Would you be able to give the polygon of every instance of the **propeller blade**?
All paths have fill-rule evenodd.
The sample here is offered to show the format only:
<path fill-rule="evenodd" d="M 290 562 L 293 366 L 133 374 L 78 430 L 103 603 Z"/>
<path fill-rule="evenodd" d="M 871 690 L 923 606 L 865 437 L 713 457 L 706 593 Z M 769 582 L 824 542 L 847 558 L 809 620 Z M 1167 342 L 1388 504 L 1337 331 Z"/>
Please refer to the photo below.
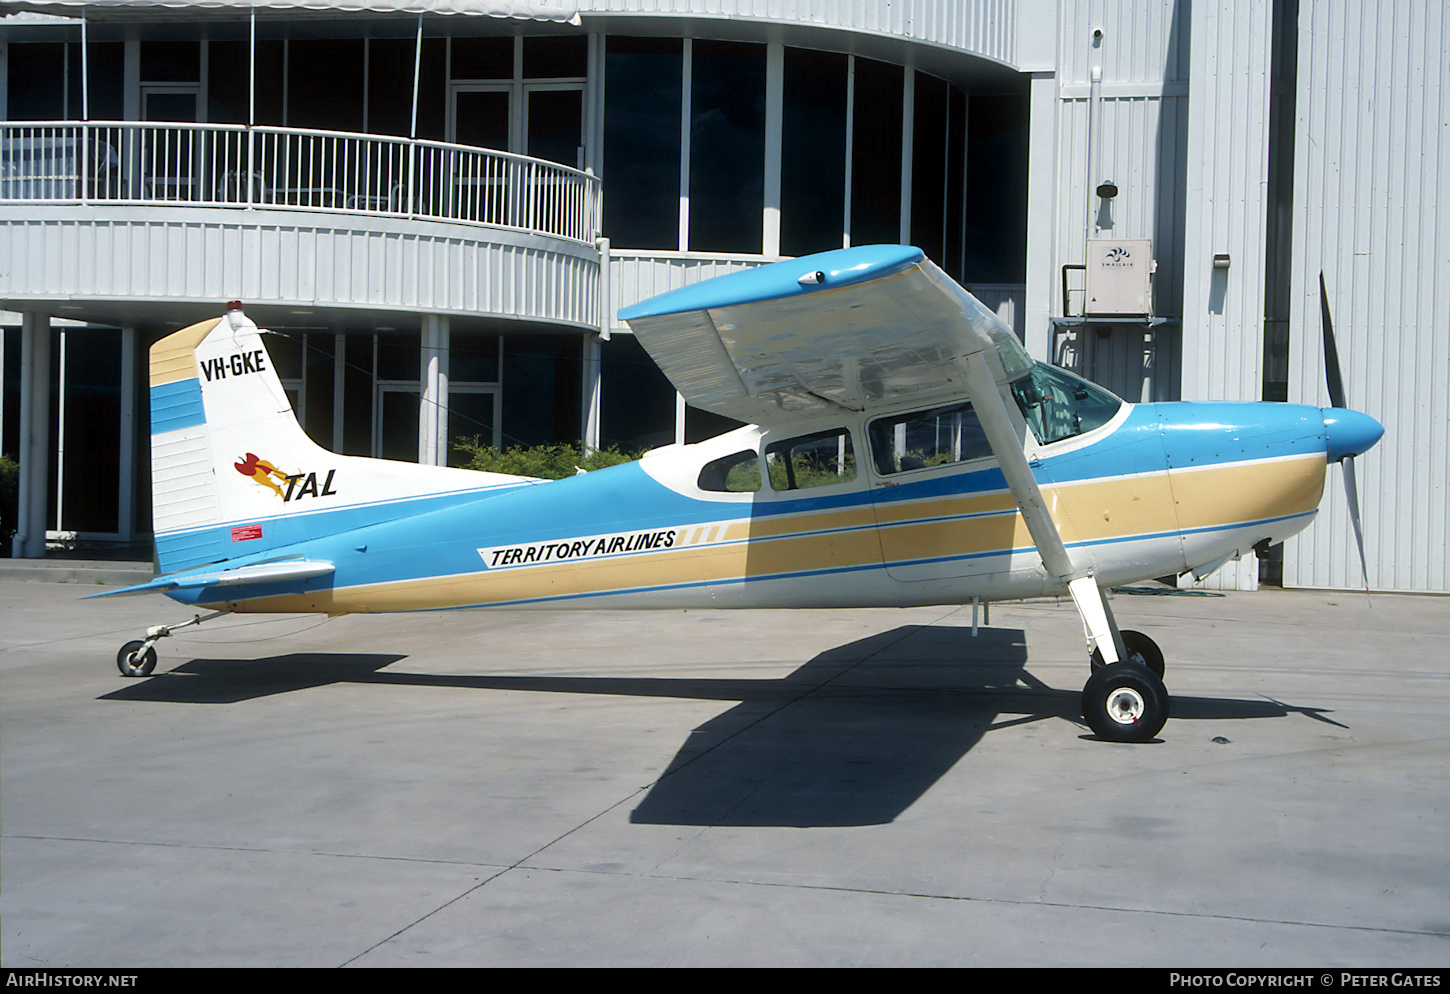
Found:
<path fill-rule="evenodd" d="M 1363 582 L 1368 597 L 1369 591 L 1363 533 L 1359 508 L 1359 502 L 1353 457 L 1345 457 L 1341 462 L 1347 502 L 1357 546 Z"/>
<path fill-rule="evenodd" d="M 1324 275 L 1321 270 L 1320 277 L 1322 329 L 1326 378 L 1332 407 L 1347 408 L 1339 359 L 1334 336 L 1330 309 Z"/>
<path fill-rule="evenodd" d="M 1320 281 L 1321 311 L 1325 372 L 1332 408 L 1348 409 L 1339 358 L 1333 330 L 1332 319 L 1324 274 L 1321 270 Z M 1348 508 L 1355 537 L 1365 592 L 1369 598 L 1369 589 L 1364 542 L 1353 456 L 1347 454 L 1341 461 Z"/>

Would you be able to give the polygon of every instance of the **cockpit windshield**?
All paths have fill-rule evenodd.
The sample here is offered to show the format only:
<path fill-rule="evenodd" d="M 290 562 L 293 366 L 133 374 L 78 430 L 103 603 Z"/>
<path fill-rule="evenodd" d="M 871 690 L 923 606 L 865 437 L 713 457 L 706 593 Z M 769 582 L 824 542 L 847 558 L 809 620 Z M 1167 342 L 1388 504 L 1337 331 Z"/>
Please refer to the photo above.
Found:
<path fill-rule="evenodd" d="M 1012 393 L 1028 425 L 1041 444 L 1048 444 L 1079 435 L 1097 428 L 1110 421 L 1124 402 L 1112 393 L 1066 370 L 1043 363 L 1036 363 L 1029 374 L 1013 381 L 1011 385 Z"/>

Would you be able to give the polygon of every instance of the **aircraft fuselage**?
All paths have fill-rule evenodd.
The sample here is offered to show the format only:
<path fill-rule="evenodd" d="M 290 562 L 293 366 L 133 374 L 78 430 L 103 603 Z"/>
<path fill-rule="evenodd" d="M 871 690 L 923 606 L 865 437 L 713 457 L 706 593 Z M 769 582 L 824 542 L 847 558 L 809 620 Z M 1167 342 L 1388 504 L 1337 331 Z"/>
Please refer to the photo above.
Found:
<path fill-rule="evenodd" d="M 206 589 L 173 591 L 175 600 L 256 612 L 370 612 L 488 606 L 521 608 L 802 607 L 906 606 L 1062 594 L 1065 586 L 1047 572 L 991 453 L 929 465 L 883 465 L 873 432 L 873 417 L 816 420 L 788 427 L 746 427 L 698 444 L 661 448 L 632 463 L 555 482 L 530 482 L 469 495 L 431 497 L 415 513 L 270 550 L 260 561 L 294 554 L 333 563 L 335 573 L 286 590 L 248 587 L 246 599 Z M 1068 550 L 1106 586 L 1207 568 L 1263 542 L 1278 542 L 1308 526 L 1322 495 L 1329 441 L 1324 412 L 1314 407 L 1265 403 L 1124 404 L 1105 425 L 1046 446 L 1025 435 L 1029 461 Z M 757 467 L 742 489 L 721 489 L 706 468 L 754 453 L 735 466 Z M 782 477 L 793 439 L 809 439 L 793 466 L 800 477 L 810 462 L 811 480 Z M 325 498 L 318 497 L 313 525 L 324 533 Z"/>

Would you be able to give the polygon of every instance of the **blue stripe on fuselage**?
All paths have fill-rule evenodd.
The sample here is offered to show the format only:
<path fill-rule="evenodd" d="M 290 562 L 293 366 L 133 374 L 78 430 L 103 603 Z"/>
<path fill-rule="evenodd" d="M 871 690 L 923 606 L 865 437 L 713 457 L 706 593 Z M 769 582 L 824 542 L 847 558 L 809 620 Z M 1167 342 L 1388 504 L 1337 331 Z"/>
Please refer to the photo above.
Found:
<path fill-rule="evenodd" d="M 501 486 L 483 490 L 422 496 L 403 500 L 384 501 L 268 518 L 235 520 L 218 526 L 156 535 L 158 559 L 172 567 L 171 572 L 180 572 L 225 561 L 232 567 L 305 550 L 310 554 L 315 542 L 330 537 L 348 536 L 356 531 L 403 519 L 410 519 L 438 511 L 486 502 L 514 491 L 539 486 L 543 481 Z M 260 525 L 263 537 L 254 544 L 232 541 L 232 530 L 240 525 Z"/>
<path fill-rule="evenodd" d="M 449 495 L 415 502 L 343 509 L 326 515 L 274 519 L 263 526 L 283 528 L 291 549 L 272 544 L 250 562 L 292 552 L 333 563 L 338 571 L 331 577 L 290 585 L 246 588 L 247 597 L 339 586 L 351 586 L 480 572 L 484 565 L 476 549 L 653 529 L 677 528 L 747 516 L 755 520 L 897 502 L 971 496 L 1007 490 L 1002 474 L 995 466 L 904 482 L 893 488 L 758 499 L 750 504 L 696 498 L 675 492 L 650 476 L 640 463 L 630 463 L 562 480 L 470 495 Z M 1171 403 L 1136 406 L 1122 425 L 1087 447 L 1043 458 L 1035 469 L 1040 482 L 1065 484 L 1107 477 L 1163 472 L 1166 467 L 1189 468 L 1324 451 L 1322 417 L 1318 409 L 1283 404 Z M 392 520 L 377 521 L 380 513 L 392 513 Z M 248 560 L 239 558 L 228 565 L 244 565 Z"/>

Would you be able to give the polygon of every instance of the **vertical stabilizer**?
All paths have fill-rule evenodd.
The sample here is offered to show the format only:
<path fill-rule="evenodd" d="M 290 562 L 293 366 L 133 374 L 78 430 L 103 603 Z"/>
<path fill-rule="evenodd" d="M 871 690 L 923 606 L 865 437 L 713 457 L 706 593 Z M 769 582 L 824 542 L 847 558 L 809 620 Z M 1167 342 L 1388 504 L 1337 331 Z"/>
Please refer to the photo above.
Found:
<path fill-rule="evenodd" d="M 262 340 L 264 334 L 234 305 L 223 318 L 197 323 L 162 339 L 151 348 L 150 377 L 153 520 L 159 565 L 163 573 L 252 555 L 370 523 L 429 510 L 430 505 L 529 482 L 523 478 L 335 454 L 314 443 L 300 428 Z"/>

